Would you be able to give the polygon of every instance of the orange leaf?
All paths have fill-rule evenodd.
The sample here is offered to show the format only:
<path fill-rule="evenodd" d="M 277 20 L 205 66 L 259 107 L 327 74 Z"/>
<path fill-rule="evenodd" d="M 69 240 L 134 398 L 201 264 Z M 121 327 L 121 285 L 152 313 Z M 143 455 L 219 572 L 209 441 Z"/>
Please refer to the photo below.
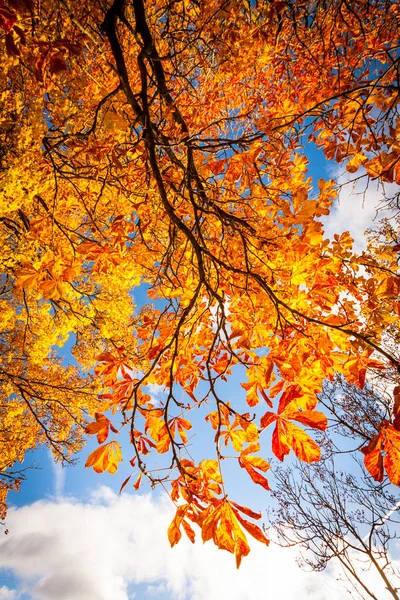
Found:
<path fill-rule="evenodd" d="M 168 529 L 168 537 L 171 547 L 175 546 L 180 540 L 182 536 L 180 530 L 180 526 L 188 506 L 186 503 L 186 505 L 182 505 L 177 508 L 176 514 Z"/>
<path fill-rule="evenodd" d="M 29 264 L 25 264 L 25 267 L 17 271 L 16 270 L 17 279 L 16 283 L 17 287 L 28 288 L 37 286 L 40 281 L 43 277 L 43 273 L 37 270 Z"/>
<path fill-rule="evenodd" d="M 289 418 L 297 421 L 305 425 L 315 429 L 324 430 L 326 429 L 328 422 L 327 417 L 322 413 L 318 411 L 310 410 L 306 410 L 304 411 L 291 413 Z"/>
<path fill-rule="evenodd" d="M 257 441 L 257 443 L 250 443 L 245 450 L 242 451 L 241 456 L 245 456 L 250 454 L 258 452 L 260 449 L 260 445 Z"/>
<path fill-rule="evenodd" d="M 192 428 L 192 424 L 186 419 L 177 417 L 175 420 L 179 434 L 181 438 L 183 443 L 187 444 L 187 438 L 186 431 L 184 430 L 189 430 Z"/>
<path fill-rule="evenodd" d="M 275 398 L 281 392 L 284 387 L 286 383 L 285 380 L 281 380 L 270 388 L 269 395 L 271 398 Z"/>
<path fill-rule="evenodd" d="M 95 472 L 100 473 L 107 471 L 111 474 L 113 474 L 117 471 L 118 463 L 122 461 L 121 448 L 118 442 L 113 441 L 98 448 L 89 455 L 85 463 L 85 467 L 93 467 Z"/>
<path fill-rule="evenodd" d="M 96 421 L 87 425 L 84 431 L 90 435 L 97 434 L 97 439 L 99 444 L 102 444 L 107 439 L 109 432 L 109 428 L 111 424 L 108 418 L 104 415 L 100 413 L 95 414 Z"/>
<path fill-rule="evenodd" d="M 186 520 L 182 520 L 182 526 L 187 536 L 193 544 L 195 541 L 195 533 L 191 526 L 190 525 Z"/>
<path fill-rule="evenodd" d="M 290 422 L 286 421 L 285 423 L 287 435 L 286 437 L 287 441 L 294 451 L 297 457 L 301 460 L 308 463 L 314 462 L 320 460 L 320 448 L 316 443 L 304 430 Z"/>
<path fill-rule="evenodd" d="M 396 417 L 400 409 L 400 384 L 393 389 L 394 404 L 393 402 L 393 415 Z"/>
<path fill-rule="evenodd" d="M 378 481 L 383 481 L 383 456 L 381 455 L 381 451 L 383 447 L 383 441 L 381 437 L 381 431 L 373 437 L 369 442 L 368 445 L 360 449 L 365 456 L 364 461 L 365 466 L 373 478 Z M 381 425 L 385 426 L 387 422 L 385 422 Z"/>
<path fill-rule="evenodd" d="M 61 298 L 64 294 L 65 290 L 64 291 L 65 284 L 61 280 L 57 279 L 49 279 L 40 283 L 39 287 L 43 292 L 43 299 L 50 299 L 57 300 Z"/>
<path fill-rule="evenodd" d="M 168 451 L 171 443 L 171 440 L 169 435 L 168 430 L 163 419 L 153 416 L 149 416 L 146 421 L 146 431 L 149 430 L 150 434 L 156 443 L 156 448 L 158 453 L 164 453 Z M 171 426 L 170 424 L 171 435 L 173 435 L 174 422 L 172 422 Z M 159 413 L 163 414 L 162 411 L 152 411 L 152 415 L 159 414 Z"/>
<path fill-rule="evenodd" d="M 255 457 L 251 456 L 245 457 L 241 456 L 238 460 L 241 467 L 245 469 L 251 478 L 253 482 L 262 486 L 265 490 L 270 490 L 269 486 L 268 481 L 264 476 L 257 472 L 252 463 L 250 459 L 260 459 L 256 462 L 262 461 L 260 466 L 255 465 L 259 469 L 264 471 L 268 469 L 269 467 L 268 463 L 263 459 L 259 457 Z"/>
<path fill-rule="evenodd" d="M 388 425 L 385 432 L 385 436 L 384 447 L 385 455 L 383 460 L 385 469 L 392 484 L 400 486 L 400 434 L 392 425 Z"/>
<path fill-rule="evenodd" d="M 160 435 L 159 439 L 156 444 L 156 449 L 159 454 L 165 453 L 169 450 L 171 442 L 170 438 L 166 429 L 165 427 L 165 434 L 161 437 Z"/>
<path fill-rule="evenodd" d="M 381 482 L 383 481 L 384 474 L 383 455 L 382 457 L 381 447 L 378 447 L 365 455 L 364 460 L 364 464 L 366 468 L 371 475 L 376 481 Z"/>
<path fill-rule="evenodd" d="M 253 456 L 245 455 L 247 456 L 242 456 L 241 458 L 252 465 L 253 467 L 265 472 L 270 469 L 270 465 L 269 464 L 266 460 L 261 457 Z"/>
<path fill-rule="evenodd" d="M 373 437 L 367 446 L 361 449 L 365 456 L 364 461 L 365 466 L 373 478 L 378 481 L 383 481 L 383 466 L 390 480 L 395 485 L 400 486 L 400 432 L 396 430 L 394 426 L 386 420 L 382 421 L 379 433 Z"/>
<path fill-rule="evenodd" d="M 301 397 L 303 393 L 299 385 L 290 385 L 285 391 L 282 395 L 279 402 L 278 414 L 281 414 L 289 404 L 294 400 Z"/>
<path fill-rule="evenodd" d="M 242 506 L 232 501 L 231 500 L 231 505 L 236 509 L 250 517 L 257 520 L 261 519 L 262 515 L 261 513 L 256 513 L 247 507 Z"/>
<path fill-rule="evenodd" d="M 204 516 L 204 518 L 201 524 L 202 538 L 203 542 L 210 540 L 214 535 L 217 528 L 220 517 L 221 511 L 221 501 L 218 501 L 217 508 L 213 505 L 208 508 Z"/>
<path fill-rule="evenodd" d="M 204 542 L 212 538 L 217 547 L 228 551 L 235 554 L 237 568 L 239 568 L 242 557 L 247 555 L 250 551 L 245 534 L 241 529 L 235 512 L 227 499 L 225 498 L 216 502 L 207 509 L 205 517 L 201 523 L 202 533 L 202 538 Z"/>
<path fill-rule="evenodd" d="M 141 481 L 143 473 L 141 472 L 138 477 L 136 481 L 133 486 L 137 492 L 140 487 Z"/>
<path fill-rule="evenodd" d="M 265 535 L 261 529 L 255 524 L 248 521 L 243 518 L 235 511 L 236 516 L 238 520 L 242 525 L 246 529 L 250 535 L 260 542 L 268 546 L 270 541 Z"/>

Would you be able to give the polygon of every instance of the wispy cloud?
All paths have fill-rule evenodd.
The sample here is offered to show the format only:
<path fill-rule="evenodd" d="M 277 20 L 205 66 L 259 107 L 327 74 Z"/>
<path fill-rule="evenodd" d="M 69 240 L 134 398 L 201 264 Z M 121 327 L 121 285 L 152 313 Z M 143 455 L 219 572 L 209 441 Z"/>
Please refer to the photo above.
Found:
<path fill-rule="evenodd" d="M 63 496 L 65 483 L 65 470 L 60 462 L 55 462 L 54 457 L 49 450 L 49 460 L 51 464 L 53 477 L 53 485 L 54 495 L 58 500 Z M 0 599 L 1 600 L 1 595 Z"/>

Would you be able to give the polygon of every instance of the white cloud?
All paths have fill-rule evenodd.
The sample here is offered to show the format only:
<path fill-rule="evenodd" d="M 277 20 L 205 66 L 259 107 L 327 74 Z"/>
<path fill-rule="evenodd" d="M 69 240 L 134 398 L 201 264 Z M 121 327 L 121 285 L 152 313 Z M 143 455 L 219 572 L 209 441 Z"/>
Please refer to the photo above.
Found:
<path fill-rule="evenodd" d="M 267 548 L 255 542 L 251 555 L 243 560 L 242 567 L 237 572 L 233 556 L 208 544 L 204 546 L 200 543 L 192 545 L 186 539 L 171 550 L 165 533 L 173 513 L 168 499 L 155 500 L 148 496 L 115 495 L 109 488 L 102 488 L 85 503 L 67 499 L 56 502 L 44 501 L 10 511 L 8 518 L 9 536 L 0 541 L 0 567 L 12 570 L 19 580 L 19 594 L 26 594 L 34 600 L 129 600 L 135 596 L 127 590 L 136 584 L 145 584 L 145 598 L 173 598 L 177 600 L 216 600 L 222 598 L 233 600 L 247 600 L 266 595 L 284 600 L 344 600 L 348 596 L 336 583 L 335 578 L 323 573 L 304 573 L 295 564 L 296 551 L 272 546 Z M 20 596 L 3 587 L 0 591 L 0 600 L 17 600 Z"/>
<path fill-rule="evenodd" d="M 13 590 L 9 589 L 7 586 L 4 586 L 0 587 L 0 600 L 17 600 L 17 593 Z"/>
<path fill-rule="evenodd" d="M 299 555 L 297 549 L 285 549 L 272 545 L 268 549 L 255 541 L 250 556 L 243 560 L 240 570 L 236 570 L 233 556 L 217 549 L 209 543 L 203 547 L 202 542 L 192 545 L 185 539 L 171 550 L 165 533 L 173 513 L 169 500 L 163 498 L 156 500 L 149 496 L 117 495 L 104 486 L 85 503 L 69 499 L 38 502 L 32 505 L 10 510 L 8 518 L 9 535 L 0 540 L 0 568 L 10 569 L 18 579 L 18 593 L 4 586 L 0 590 L 0 600 L 17 600 L 22 597 L 38 600 L 130 600 L 137 598 L 187 600 L 252 600 L 259 597 L 278 597 L 282 600 L 346 600 L 349 594 L 336 582 L 339 572 L 307 573 L 300 570 L 294 561 Z M 140 593 L 135 594 L 135 585 L 141 584 Z M 383 591 L 379 596 L 382 600 L 387 597 Z"/>
<path fill-rule="evenodd" d="M 353 249 L 358 252 L 366 248 L 365 230 L 378 226 L 379 219 L 393 215 L 393 211 L 384 209 L 385 196 L 389 198 L 399 191 L 399 187 L 395 184 L 383 184 L 377 181 L 370 181 L 367 188 L 364 177 L 352 184 L 353 176 L 337 167 L 331 175 L 341 187 L 338 199 L 335 203 L 329 216 L 323 219 L 325 233 L 328 238 L 332 239 L 335 233 L 340 234 L 349 230 L 354 240 Z"/>
<path fill-rule="evenodd" d="M 145 387 L 146 387 L 146 389 L 149 393 L 150 394 L 155 397 L 162 396 L 165 394 L 165 386 L 159 385 L 161 384 L 151 383 L 147 383 Z"/>

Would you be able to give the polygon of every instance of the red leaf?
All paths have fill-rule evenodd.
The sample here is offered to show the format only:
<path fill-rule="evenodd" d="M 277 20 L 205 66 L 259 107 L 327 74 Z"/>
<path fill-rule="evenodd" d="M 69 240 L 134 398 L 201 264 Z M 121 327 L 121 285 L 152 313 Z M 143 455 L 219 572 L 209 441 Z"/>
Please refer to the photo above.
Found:
<path fill-rule="evenodd" d="M 273 433 L 272 438 L 272 449 L 276 457 L 281 461 L 283 461 L 285 456 L 290 453 L 290 447 L 287 441 L 286 432 L 283 424 L 281 419 L 277 419 L 276 426 Z"/>
<path fill-rule="evenodd" d="M 133 485 L 134 489 L 137 491 L 139 490 L 143 473 L 140 473 L 136 481 Z"/>
<path fill-rule="evenodd" d="M 21 44 L 26 44 L 26 39 L 24 31 L 18 26 L 16 24 L 13 29 L 15 29 L 14 30 L 20 38 Z"/>
<path fill-rule="evenodd" d="M 226 159 L 222 159 L 208 164 L 209 167 L 215 176 L 223 172 L 226 163 Z"/>
<path fill-rule="evenodd" d="M 15 12 L 9 9 L 4 6 L 0 6 L 0 26 L 8 35 L 17 19 Z"/>
<path fill-rule="evenodd" d="M 129 475 L 124 481 L 121 486 L 119 492 L 121 494 L 123 490 L 129 481 L 131 477 L 131 475 Z"/>
<path fill-rule="evenodd" d="M 33 0 L 8 0 L 8 4 L 10 4 L 17 12 L 22 13 L 28 11 L 32 14 L 33 6 Z"/>
<path fill-rule="evenodd" d="M 383 481 L 384 474 L 383 469 L 385 469 L 391 483 L 398 486 L 400 485 L 400 434 L 394 426 L 386 420 L 382 421 L 379 433 L 373 437 L 367 446 L 360 450 L 365 455 L 364 462 L 366 468 L 373 478 L 379 482 Z"/>
<path fill-rule="evenodd" d="M 392 484 L 400 486 L 400 434 L 392 425 L 388 425 L 384 433 L 384 450 L 385 454 L 383 459 L 384 467 Z"/>
<path fill-rule="evenodd" d="M 381 482 L 383 481 L 384 474 L 384 470 L 383 457 L 381 451 L 381 447 L 379 447 L 365 455 L 364 460 L 364 464 L 366 468 L 371 475 L 376 481 Z"/>
<path fill-rule="evenodd" d="M 6 44 L 6 49 L 8 54 L 12 56 L 20 56 L 20 51 L 16 45 L 13 37 L 12 33 L 7 33 L 5 38 Z"/>
<path fill-rule="evenodd" d="M 278 416 L 274 413 L 268 411 L 261 417 L 260 422 L 260 427 L 262 428 L 266 428 L 278 418 Z"/>
<path fill-rule="evenodd" d="M 67 69 L 67 64 L 62 54 L 58 53 L 56 54 L 51 56 L 49 64 L 49 70 L 51 74 L 56 74 L 62 71 L 68 70 Z"/>

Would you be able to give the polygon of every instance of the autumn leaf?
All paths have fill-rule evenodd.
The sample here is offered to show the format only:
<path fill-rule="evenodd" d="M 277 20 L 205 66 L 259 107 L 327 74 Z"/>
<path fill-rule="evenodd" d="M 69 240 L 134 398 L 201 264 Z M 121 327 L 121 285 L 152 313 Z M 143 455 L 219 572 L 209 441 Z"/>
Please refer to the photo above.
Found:
<path fill-rule="evenodd" d="M 99 363 L 95 368 L 95 374 L 103 377 L 106 385 L 112 385 L 116 383 L 120 375 L 125 378 L 131 379 L 130 373 L 131 371 L 130 367 L 126 359 L 123 355 L 123 350 L 118 350 L 118 357 L 109 352 L 105 352 L 96 357 Z"/>
<path fill-rule="evenodd" d="M 270 488 L 267 479 L 257 471 L 266 472 L 270 467 L 269 463 L 261 457 L 259 457 L 251 454 L 259 451 L 260 447 L 259 443 L 251 443 L 241 454 L 238 460 L 240 466 L 246 470 L 254 483 L 261 485 L 264 489 L 269 490 Z"/>
<path fill-rule="evenodd" d="M 366 468 L 373 478 L 379 482 L 383 481 L 384 469 L 391 483 L 398 486 L 400 485 L 400 433 L 392 424 L 387 421 L 383 421 L 378 434 L 372 438 L 369 444 L 361 449 L 364 455 L 364 463 Z"/>
<path fill-rule="evenodd" d="M 348 161 L 346 165 L 346 168 L 349 173 L 353 173 L 357 171 L 360 166 L 366 161 L 367 161 L 367 157 L 362 153 L 355 153 Z"/>
<path fill-rule="evenodd" d="M 317 461 L 320 459 L 320 448 L 312 438 L 302 429 L 289 421 L 285 421 L 284 426 L 286 430 L 285 438 L 288 444 L 293 450 L 298 458 L 301 460 L 309 463 Z"/>
<path fill-rule="evenodd" d="M 243 556 L 247 556 L 250 550 L 246 537 L 241 529 L 236 515 L 228 500 L 223 499 L 208 507 L 201 525 L 203 542 L 213 539 L 218 548 L 227 550 L 235 555 L 237 568 L 239 568 Z"/>
<path fill-rule="evenodd" d="M 96 421 L 87 425 L 85 428 L 86 433 L 90 435 L 97 434 L 97 440 L 99 444 L 104 443 L 108 436 L 110 428 L 116 434 L 118 431 L 112 424 L 110 420 L 104 415 L 100 413 L 95 413 L 95 417 Z"/>
<path fill-rule="evenodd" d="M 21 53 L 17 45 L 16 44 L 12 33 L 11 32 L 6 34 L 5 38 L 6 42 L 6 49 L 8 54 L 12 56 L 16 56 L 19 57 Z"/>
<path fill-rule="evenodd" d="M 156 415 L 162 413 L 162 411 L 153 411 L 146 420 L 146 425 L 145 432 L 149 431 L 150 435 L 156 443 L 156 449 L 158 453 L 164 453 L 168 451 L 170 447 L 171 443 L 171 436 L 173 432 L 174 423 L 171 424 L 172 432 L 169 432 L 164 420 Z"/>
<path fill-rule="evenodd" d="M 237 452 L 241 452 L 244 442 L 254 442 L 258 440 L 259 435 L 258 428 L 255 423 L 250 422 L 246 419 L 237 415 L 231 425 L 226 419 L 227 429 L 221 430 L 220 435 L 224 440 L 224 444 L 228 445 L 229 441 L 231 442 L 233 447 Z"/>
<path fill-rule="evenodd" d="M 226 159 L 222 159 L 217 161 L 216 161 L 209 164 L 209 167 L 214 175 L 218 175 L 223 172 L 226 164 Z"/>
<path fill-rule="evenodd" d="M 320 448 L 305 431 L 290 421 L 294 420 L 314 429 L 325 430 L 328 423 L 326 416 L 321 412 L 314 410 L 297 410 L 296 403 L 302 403 L 302 394 L 299 386 L 290 386 L 281 397 L 278 409 L 278 415 L 269 411 L 261 417 L 260 424 L 262 428 L 266 428 L 274 422 L 275 426 L 272 436 L 272 450 L 279 460 L 283 461 L 285 456 L 292 450 L 300 460 L 310 463 L 320 460 Z"/>
<path fill-rule="evenodd" d="M 196 542 L 195 541 L 195 533 L 193 529 L 190 525 L 189 522 L 184 519 L 183 519 L 181 523 L 182 526 L 187 536 L 192 543 Z"/>
<path fill-rule="evenodd" d="M 63 56 L 59 51 L 58 53 L 52 54 L 49 64 L 49 72 L 52 74 L 57 74 L 62 71 L 65 71 L 67 68 L 67 64 Z"/>
<path fill-rule="evenodd" d="M 143 473 L 141 472 L 137 478 L 134 484 L 133 485 L 134 489 L 137 491 L 139 490 L 142 479 Z"/>
<path fill-rule="evenodd" d="M 126 486 L 131 478 L 131 475 L 129 475 L 123 482 L 121 485 L 119 492 L 119 494 L 121 494 L 123 490 Z"/>
<path fill-rule="evenodd" d="M 282 419 L 276 418 L 276 425 L 272 435 L 272 450 L 277 458 L 281 461 L 283 461 L 285 456 L 290 453 L 290 444 L 288 438 L 286 429 L 285 424 Z"/>
<path fill-rule="evenodd" d="M 8 35 L 17 20 L 17 15 L 12 9 L 8 8 L 2 3 L 2 6 L 0 6 L 0 26 L 4 31 Z"/>
<path fill-rule="evenodd" d="M 245 528 L 248 533 L 258 541 L 268 546 L 270 542 L 261 529 L 256 525 L 246 520 L 234 509 L 233 509 L 238 520 L 241 525 Z"/>
<path fill-rule="evenodd" d="M 23 268 L 17 270 L 16 274 L 17 278 L 16 285 L 23 288 L 37 287 L 43 276 L 42 272 L 33 267 L 32 265 L 26 264 Z"/>
<path fill-rule="evenodd" d="M 290 419 L 295 420 L 309 427 L 323 431 L 326 430 L 328 424 L 328 420 L 326 416 L 322 413 L 318 411 L 314 410 L 304 410 L 300 411 L 285 411 L 285 416 Z"/>
<path fill-rule="evenodd" d="M 200 465 L 199 465 L 202 471 L 208 478 L 212 479 L 218 483 L 222 483 L 222 478 L 220 474 L 217 460 L 211 460 L 210 459 L 201 461 Z"/>
<path fill-rule="evenodd" d="M 183 443 L 187 444 L 187 438 L 186 431 L 192 429 L 192 424 L 186 419 L 180 417 L 176 417 L 173 422 L 175 423 Z"/>
<path fill-rule="evenodd" d="M 111 474 L 115 474 L 118 467 L 118 463 L 122 461 L 121 448 L 119 443 L 115 441 L 112 441 L 98 448 L 91 453 L 86 460 L 85 467 L 93 467 L 95 472 L 100 473 L 106 471 Z"/>
<path fill-rule="evenodd" d="M 175 516 L 168 529 L 168 537 L 171 547 L 175 545 L 181 540 L 182 534 L 180 530 L 180 526 L 183 525 L 185 515 L 189 507 L 189 504 L 184 504 L 177 507 L 177 510 Z M 194 542 L 194 532 L 187 523 L 185 530 L 189 535 L 190 539 Z"/>

